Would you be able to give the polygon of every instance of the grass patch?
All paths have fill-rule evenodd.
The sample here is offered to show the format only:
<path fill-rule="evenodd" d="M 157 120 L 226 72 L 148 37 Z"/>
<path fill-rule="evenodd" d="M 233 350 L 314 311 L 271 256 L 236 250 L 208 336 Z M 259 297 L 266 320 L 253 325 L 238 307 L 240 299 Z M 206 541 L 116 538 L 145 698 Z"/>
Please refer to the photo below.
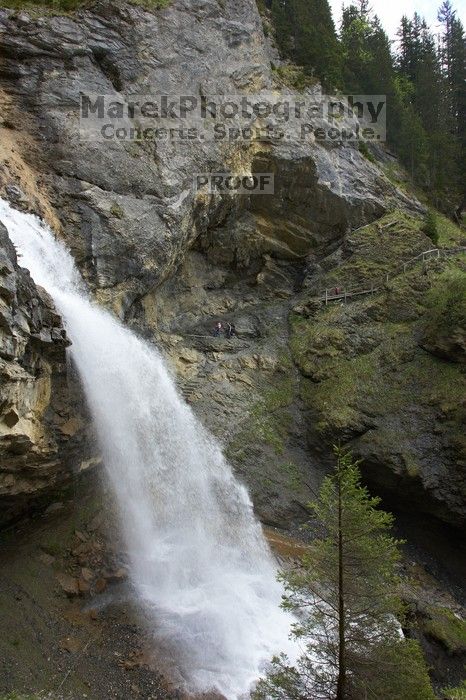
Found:
<path fill-rule="evenodd" d="M 284 377 L 269 389 L 264 392 L 260 405 L 264 407 L 267 412 L 272 412 L 282 408 L 286 408 L 290 406 L 293 401 L 295 390 L 292 378 L 288 377 Z"/>
<path fill-rule="evenodd" d="M 435 323 L 439 330 L 450 331 L 457 325 L 466 325 L 466 268 L 462 268 L 450 266 L 436 278 L 435 283 L 429 291 L 426 298 L 426 304 L 428 312 L 431 316 L 431 321 Z"/>
<path fill-rule="evenodd" d="M 428 200 L 427 193 L 414 183 L 412 181 L 408 173 L 398 161 L 386 164 L 384 164 L 379 162 L 379 166 L 383 170 L 386 177 L 392 184 L 410 197 L 415 197 L 422 203 L 428 205 Z"/>
<path fill-rule="evenodd" d="M 119 219 L 123 219 L 125 214 L 123 208 L 117 203 L 113 203 L 110 208 L 110 212 L 112 216 Z"/>
<path fill-rule="evenodd" d="M 458 355 L 463 355 L 466 348 L 466 274 L 464 269 L 450 265 L 445 271 L 436 278 L 435 283 L 427 293 L 425 301 L 427 309 L 424 319 L 424 337 L 428 345 L 436 347 L 441 351 L 443 347 L 446 354 L 457 347 Z"/>
<path fill-rule="evenodd" d="M 396 211 L 388 214 L 374 222 L 355 231 L 349 236 L 348 244 L 351 254 L 343 263 L 324 276 L 323 287 L 329 288 L 337 286 L 351 290 L 366 288 L 383 285 L 387 274 L 392 275 L 397 271 L 401 264 L 420 253 L 433 247 L 431 241 L 422 231 L 423 221 L 422 217 L 413 217 L 401 211 Z"/>
<path fill-rule="evenodd" d="M 406 411 L 414 404 L 435 406 L 449 419 L 459 423 L 463 420 L 464 414 L 465 377 L 460 366 L 439 359 L 416 348 L 414 339 L 409 331 L 396 336 L 388 334 L 385 341 L 374 351 L 348 359 L 341 357 L 334 365 L 331 376 L 317 384 L 309 381 L 302 383 L 301 396 L 307 406 L 317 412 L 318 418 L 316 426 L 319 432 L 324 433 L 346 429 L 358 429 L 366 414 L 375 416 Z M 406 464 L 411 476 L 417 475 L 420 467 L 407 455 Z M 412 359 L 405 361 L 410 354 Z"/>
<path fill-rule="evenodd" d="M 163 9 L 169 6 L 172 0 L 129 0 L 130 4 L 142 7 L 147 10 L 152 10 Z"/>
<path fill-rule="evenodd" d="M 466 232 L 459 227 L 458 225 L 442 214 L 436 211 L 436 223 L 438 234 L 438 247 L 456 247 L 462 245 L 466 245 Z"/>
<path fill-rule="evenodd" d="M 286 64 L 277 67 L 273 67 L 273 76 L 276 83 L 301 92 L 314 86 L 319 82 L 315 77 L 311 76 L 304 71 L 302 67 L 292 64 Z"/>
<path fill-rule="evenodd" d="M 250 419 L 246 427 L 241 430 L 234 438 L 227 449 L 227 456 L 240 461 L 246 459 L 251 450 L 251 446 L 266 445 L 272 448 L 276 455 L 282 455 L 285 450 L 285 445 L 291 420 L 290 407 L 297 392 L 293 378 L 289 376 L 281 376 L 268 388 L 264 391 L 259 400 L 251 406 L 249 415 Z"/>
<path fill-rule="evenodd" d="M 291 462 L 286 462 L 279 465 L 278 470 L 286 476 L 287 480 L 287 485 L 290 490 L 298 493 L 302 491 L 302 483 L 301 474 L 299 469 L 295 463 Z"/>
<path fill-rule="evenodd" d="M 318 419 L 315 427 L 319 433 L 325 434 L 346 429 L 353 429 L 358 430 L 361 420 L 361 410 L 359 402 L 359 398 L 363 396 L 365 403 L 373 400 L 375 396 L 385 403 L 379 393 L 385 389 L 383 382 L 379 383 L 378 379 L 380 375 L 376 353 L 371 353 L 348 360 L 342 359 L 335 367 L 334 375 L 314 386 L 309 383 L 303 385 L 301 395 L 304 402 L 318 412 Z"/>
<path fill-rule="evenodd" d="M 441 690 L 447 700 L 466 700 L 466 681 L 465 679 L 460 687 L 454 688 L 447 688 Z"/>
<path fill-rule="evenodd" d="M 368 313 L 352 315 L 359 306 L 348 307 L 328 306 L 310 320 L 295 314 L 290 315 L 290 346 L 295 363 L 306 379 L 301 380 L 301 398 L 313 414 L 313 424 L 320 433 L 326 435 L 364 429 L 368 415 L 379 424 L 380 417 L 411 411 L 413 405 L 436 408 L 450 421 L 460 424 L 464 414 L 465 377 L 460 364 L 446 361 L 418 347 L 419 329 L 424 323 L 425 306 L 431 284 L 436 285 L 445 273 L 428 277 L 412 271 L 395 279 L 398 284 L 390 289 L 390 293 L 367 303 Z M 440 317 L 447 323 L 450 314 L 459 328 L 458 315 L 466 297 L 465 279 L 463 274 L 461 290 L 447 296 L 447 310 L 440 304 Z M 419 474 L 420 466 L 411 454 L 406 454 L 404 459 L 408 474 L 413 477 Z M 376 431 L 383 443 L 389 439 L 380 426 Z M 372 320 L 371 313 L 377 316 L 377 320 Z"/>
<path fill-rule="evenodd" d="M 370 151 L 365 141 L 360 141 L 359 144 L 358 149 L 359 147 L 359 152 L 368 160 L 373 163 L 375 162 L 375 158 L 374 157 Z"/>
<path fill-rule="evenodd" d="M 90 5 L 90 0 L 6 0 L 2 0 L 2 7 L 18 10 L 25 10 L 35 15 L 42 13 L 61 14 L 72 12 Z"/>
<path fill-rule="evenodd" d="M 345 343 L 346 334 L 342 329 L 331 323 L 338 313 L 338 307 L 334 305 L 326 308 L 322 316 L 317 319 L 309 320 L 295 314 L 290 315 L 291 336 L 290 341 L 290 348 L 294 361 L 302 373 L 306 376 L 317 378 L 317 372 L 331 371 L 336 362 L 341 356 Z"/>
<path fill-rule="evenodd" d="M 380 301 L 380 314 L 391 320 L 414 320 L 422 313 L 426 303 L 426 293 L 431 286 L 435 286 L 438 273 L 451 268 L 460 269 L 464 279 L 462 264 L 463 254 L 441 258 L 415 259 L 420 253 L 433 248 L 434 244 L 424 231 L 425 221 L 422 217 L 413 217 L 403 212 L 395 211 L 374 222 L 355 231 L 349 236 L 347 244 L 349 255 L 343 262 L 321 277 L 315 287 L 315 296 L 322 296 L 326 288 L 331 290 L 337 287 L 345 292 L 378 289 L 373 299 Z M 436 215 L 436 227 L 440 247 L 457 247 L 462 232 L 457 226 L 440 215 Z M 294 339 L 293 351 L 295 356 L 301 354 Z M 360 301 L 369 303 L 371 296 L 365 296 Z M 403 263 L 412 261 L 404 272 Z M 383 296 L 383 289 L 390 291 L 389 295 Z M 330 303 L 331 308 L 336 307 L 339 303 Z M 323 317 L 318 313 L 317 320 Z M 387 315 L 387 307 L 391 313 Z M 308 334 L 307 340 L 312 341 Z"/>

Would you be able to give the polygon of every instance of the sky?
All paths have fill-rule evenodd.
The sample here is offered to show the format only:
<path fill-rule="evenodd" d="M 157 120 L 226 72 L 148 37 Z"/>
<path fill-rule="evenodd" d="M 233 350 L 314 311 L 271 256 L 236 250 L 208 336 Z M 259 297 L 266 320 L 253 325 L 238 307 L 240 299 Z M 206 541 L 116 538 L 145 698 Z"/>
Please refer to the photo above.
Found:
<path fill-rule="evenodd" d="M 399 25 L 402 15 L 406 14 L 411 18 L 415 11 L 424 16 L 434 33 L 438 27 L 437 14 L 438 8 L 443 0 L 372 0 L 370 4 L 374 13 L 378 15 L 391 40 L 396 38 L 396 31 Z M 466 0 L 451 0 L 453 7 L 456 9 L 458 17 L 466 28 Z M 330 0 L 337 30 L 339 26 L 341 15 L 342 0 Z M 345 5 L 351 4 L 350 0 L 344 0 Z"/>

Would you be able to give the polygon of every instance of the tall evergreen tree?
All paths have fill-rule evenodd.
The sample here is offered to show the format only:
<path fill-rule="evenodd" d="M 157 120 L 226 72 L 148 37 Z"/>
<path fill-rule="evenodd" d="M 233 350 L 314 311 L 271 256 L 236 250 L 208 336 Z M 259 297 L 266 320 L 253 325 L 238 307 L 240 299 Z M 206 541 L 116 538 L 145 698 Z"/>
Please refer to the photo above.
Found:
<path fill-rule="evenodd" d="M 418 644 L 402 638 L 396 616 L 400 616 L 402 607 L 398 598 L 396 564 L 399 558 L 398 543 L 390 534 L 393 519 L 391 515 L 379 509 L 379 499 L 371 497 L 361 484 L 358 466 L 349 455 L 337 450 L 337 466 L 334 474 L 324 480 L 318 499 L 311 507 L 324 536 L 313 544 L 312 551 L 304 557 L 300 567 L 282 574 L 286 589 L 284 607 L 297 614 L 292 633 L 305 650 L 294 667 L 284 656 L 274 659 L 269 675 L 258 684 L 254 697 L 258 700 L 304 700 L 359 700 L 363 698 L 382 698 L 386 700 L 435 700 Z"/>
<path fill-rule="evenodd" d="M 363 2 L 358 5 L 353 4 L 344 8 L 340 33 L 343 53 L 343 74 L 346 91 L 354 94 L 385 95 L 387 100 L 387 135 L 390 142 L 395 143 L 397 134 L 401 126 L 403 108 L 400 94 L 395 83 L 395 75 L 390 41 L 377 16 L 373 16 L 367 3 Z"/>
<path fill-rule="evenodd" d="M 443 25 L 443 34 L 441 40 L 441 46 L 440 53 L 443 67 L 448 83 L 451 83 L 452 61 L 452 30 L 455 17 L 455 12 L 451 4 L 450 0 L 444 0 L 444 1 L 438 11 L 438 21 Z"/>
<path fill-rule="evenodd" d="M 411 80 L 413 79 L 414 55 L 413 57 L 414 47 L 413 24 L 406 15 L 402 15 L 400 27 L 397 32 L 399 44 L 397 63 L 397 66 L 401 75 Z"/>
<path fill-rule="evenodd" d="M 460 201 L 466 206 L 466 89 L 466 52 L 464 30 L 449 0 L 444 0 L 438 14 L 442 29 L 438 46 L 424 19 L 417 12 L 410 18 L 403 15 L 398 33 L 397 52 L 393 55 L 390 41 L 377 18 L 372 13 L 367 0 L 355 0 L 343 9 L 339 45 L 336 37 L 327 0 L 272 0 L 272 12 L 276 26 L 277 38 L 283 54 L 323 81 L 325 88 L 340 86 L 349 94 L 387 95 L 387 138 L 416 183 L 426 188 L 435 203 L 451 210 L 451 204 L 456 200 L 457 213 L 461 211 Z"/>
<path fill-rule="evenodd" d="M 458 198 L 464 198 L 466 194 L 466 83 L 466 51 L 464 30 L 449 0 L 444 0 L 438 12 L 438 17 L 443 29 L 440 42 L 440 58 L 444 89 L 444 110 L 450 135 L 450 145 L 453 156 L 452 169 L 455 173 L 451 176 L 450 189 L 452 184 L 456 185 L 457 194 Z"/>
<path fill-rule="evenodd" d="M 340 50 L 328 0 L 272 0 L 272 15 L 276 29 L 277 41 L 284 55 L 321 80 L 326 87 L 335 87 L 341 84 L 340 69 Z"/>

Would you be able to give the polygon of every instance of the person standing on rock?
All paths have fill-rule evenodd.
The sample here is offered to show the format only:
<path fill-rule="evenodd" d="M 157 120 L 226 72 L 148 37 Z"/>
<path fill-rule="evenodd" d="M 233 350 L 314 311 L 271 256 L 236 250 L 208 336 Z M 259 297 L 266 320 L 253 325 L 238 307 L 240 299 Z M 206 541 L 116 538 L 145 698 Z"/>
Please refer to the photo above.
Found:
<path fill-rule="evenodd" d="M 219 320 L 216 325 L 214 331 L 214 336 L 217 337 L 221 335 L 223 328 L 222 324 Z"/>

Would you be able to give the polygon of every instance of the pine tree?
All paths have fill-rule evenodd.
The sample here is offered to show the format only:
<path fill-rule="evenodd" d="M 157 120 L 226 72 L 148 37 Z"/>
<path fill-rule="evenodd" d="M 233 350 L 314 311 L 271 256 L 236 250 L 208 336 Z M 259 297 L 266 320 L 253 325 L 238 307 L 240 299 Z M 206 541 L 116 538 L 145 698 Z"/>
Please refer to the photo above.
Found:
<path fill-rule="evenodd" d="M 365 78 L 367 65 L 371 58 L 367 49 L 367 45 L 371 30 L 368 12 L 365 6 L 359 9 L 356 5 L 352 4 L 343 8 L 340 34 L 343 56 L 343 79 L 346 91 L 353 94 L 365 94 Z"/>
<path fill-rule="evenodd" d="M 466 54 L 464 30 L 449 0 L 445 0 L 438 11 L 438 19 L 441 23 L 443 30 L 441 38 L 439 55 L 443 81 L 443 111 L 449 136 L 448 142 L 451 160 L 445 179 L 448 179 L 448 187 L 450 191 L 456 191 L 456 196 L 460 199 L 465 198 L 466 165 Z"/>
<path fill-rule="evenodd" d="M 427 189 L 437 206 L 444 205 L 450 194 L 457 192 L 461 180 L 460 167 L 463 160 L 456 116 L 462 102 L 461 93 L 465 83 L 456 78 L 455 89 L 450 82 L 453 75 L 460 75 L 461 54 L 459 36 L 454 42 L 452 38 L 457 31 L 454 11 L 447 0 L 439 12 L 444 28 L 438 52 L 435 40 L 424 19 L 415 14 L 412 20 L 403 17 L 398 31 L 399 45 L 396 67 L 398 73 L 397 82 L 402 108 L 400 121 L 396 125 L 393 141 L 400 158 L 408 168 L 414 181 Z M 453 97 L 456 93 L 458 98 L 455 104 Z M 457 46 L 455 54 L 453 45 Z M 446 39 L 448 33 L 451 39 Z"/>
<path fill-rule="evenodd" d="M 398 50 L 397 65 L 400 74 L 411 80 L 413 79 L 413 73 L 414 61 L 413 52 L 414 46 L 413 25 L 406 15 L 403 15 L 400 26 L 397 32 L 399 46 Z"/>
<path fill-rule="evenodd" d="M 441 42 L 441 50 L 440 50 L 443 68 L 448 82 L 449 84 L 451 81 L 452 65 L 452 30 L 455 17 L 455 13 L 449 0 L 444 0 L 438 12 L 438 20 L 443 26 L 444 30 Z"/>
<path fill-rule="evenodd" d="M 336 87 L 341 83 L 340 68 L 340 50 L 328 0 L 272 0 L 272 16 L 276 30 L 276 38 L 283 55 L 304 68 L 306 72 L 319 78 L 326 87 Z"/>
<path fill-rule="evenodd" d="M 423 231 L 432 241 L 436 245 L 438 244 L 439 236 L 438 228 L 437 223 L 437 218 L 434 211 L 432 209 L 428 209 L 424 219 Z"/>
<path fill-rule="evenodd" d="M 391 44 L 378 19 L 371 11 L 368 0 L 358 0 L 343 8 L 339 42 L 332 22 L 328 0 L 271 0 L 277 40 L 283 55 L 302 67 L 307 74 L 319 78 L 326 89 L 340 86 L 348 94 L 385 95 L 387 99 L 387 140 L 409 171 L 414 182 L 425 188 L 435 205 L 451 213 L 455 209 L 458 220 L 466 204 L 466 60 L 466 47 L 463 27 L 449 0 L 444 0 L 438 15 L 442 28 L 438 46 L 424 19 L 416 12 L 411 19 L 403 15 L 398 33 L 398 51 L 394 57 Z"/>
<path fill-rule="evenodd" d="M 356 700 L 373 697 L 388 700 L 434 700 L 424 660 L 417 644 L 402 637 L 396 618 L 402 614 L 402 606 L 397 595 L 398 580 L 396 566 L 399 556 L 399 543 L 390 535 L 393 517 L 378 508 L 380 499 L 371 497 L 361 484 L 358 465 L 348 454 L 336 449 L 337 463 L 335 473 L 324 480 L 318 499 L 311 507 L 324 536 L 313 544 L 312 550 L 303 559 L 300 567 L 282 574 L 286 590 L 283 606 L 297 615 L 292 634 L 306 649 L 294 667 L 284 655 L 274 659 L 268 676 L 259 683 L 253 697 L 257 700 L 304 700 Z"/>

